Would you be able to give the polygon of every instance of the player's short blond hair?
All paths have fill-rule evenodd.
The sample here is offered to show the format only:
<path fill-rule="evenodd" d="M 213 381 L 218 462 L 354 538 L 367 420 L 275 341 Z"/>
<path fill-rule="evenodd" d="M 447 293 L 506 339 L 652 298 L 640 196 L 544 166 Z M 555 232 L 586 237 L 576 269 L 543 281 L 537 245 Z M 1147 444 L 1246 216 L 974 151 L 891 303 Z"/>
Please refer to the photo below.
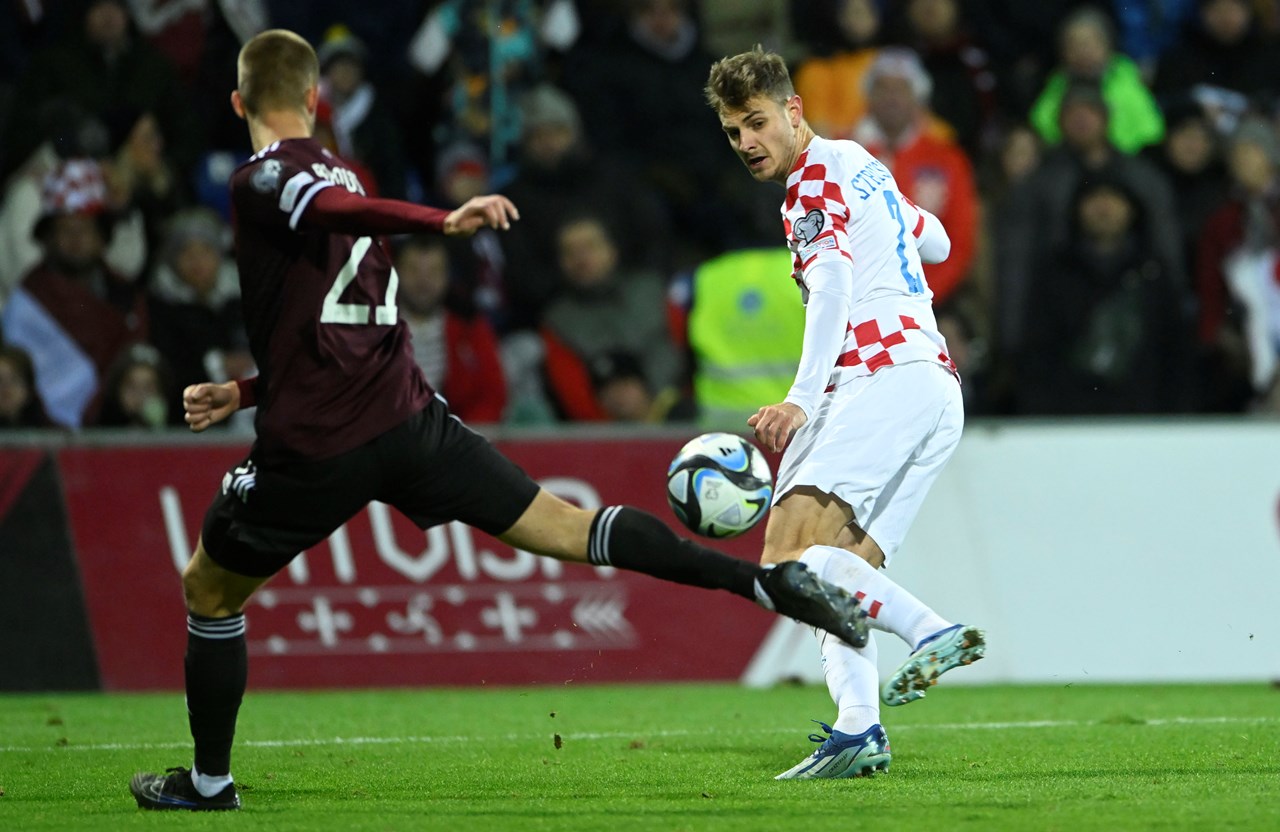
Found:
<path fill-rule="evenodd" d="M 272 29 L 256 35 L 243 46 L 238 57 L 238 89 L 246 114 L 256 115 L 266 111 L 299 109 L 305 106 L 306 92 L 317 83 L 319 76 L 318 60 L 314 49 L 305 39 L 293 32 L 281 29 Z"/>
<path fill-rule="evenodd" d="M 712 65 L 704 92 L 708 103 L 719 113 L 733 112 L 743 110 L 751 99 L 762 95 L 780 104 L 785 104 L 795 93 L 793 85 L 785 62 L 781 56 L 756 45 L 753 50 L 721 59 Z"/>

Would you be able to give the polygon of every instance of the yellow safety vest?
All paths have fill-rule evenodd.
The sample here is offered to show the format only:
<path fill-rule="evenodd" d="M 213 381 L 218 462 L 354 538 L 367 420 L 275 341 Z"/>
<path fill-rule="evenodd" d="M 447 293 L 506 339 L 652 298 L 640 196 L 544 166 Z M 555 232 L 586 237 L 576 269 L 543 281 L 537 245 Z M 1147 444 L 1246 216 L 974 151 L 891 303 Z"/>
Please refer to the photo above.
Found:
<path fill-rule="evenodd" d="M 746 419 L 764 405 L 781 402 L 789 391 L 801 355 L 805 315 L 798 288 L 791 278 L 792 256 L 787 248 L 734 250 L 706 262 L 693 273 L 692 306 L 688 322 L 689 343 L 695 357 L 694 392 L 702 425 L 742 431 Z"/>

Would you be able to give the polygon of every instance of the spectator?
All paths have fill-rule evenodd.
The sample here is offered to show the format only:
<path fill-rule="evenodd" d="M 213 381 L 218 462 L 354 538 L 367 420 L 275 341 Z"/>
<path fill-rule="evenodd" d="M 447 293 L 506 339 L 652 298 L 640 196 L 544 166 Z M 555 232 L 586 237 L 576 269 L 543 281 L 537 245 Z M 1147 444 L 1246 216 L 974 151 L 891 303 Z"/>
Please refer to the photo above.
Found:
<path fill-rule="evenodd" d="M 1024 207 L 1025 201 L 1014 197 L 1024 190 L 1023 183 L 1039 169 L 1044 149 L 1038 135 L 1029 124 L 1014 124 L 1006 131 L 998 153 L 991 158 L 982 176 L 984 205 L 979 257 L 973 274 L 979 309 L 970 318 L 970 357 L 980 366 L 978 390 L 972 382 L 974 374 L 971 370 L 964 372 L 966 411 L 1005 414 L 1012 412 L 1013 370 L 998 347 L 1001 334 L 999 316 L 1006 303 L 1002 296 L 1000 253 L 1005 250 L 1007 229 L 1021 227 L 1016 212 Z"/>
<path fill-rule="evenodd" d="M 828 138 L 844 138 L 849 136 L 867 111 L 865 75 L 876 56 L 883 21 L 878 5 L 872 0 L 838 0 L 834 9 L 833 29 L 843 37 L 840 46 L 829 53 L 823 52 L 800 63 L 794 77 L 795 89 L 804 102 L 805 118 L 818 135 Z"/>
<path fill-rule="evenodd" d="M 730 55 L 749 50 L 756 44 L 762 44 L 766 49 L 779 53 L 789 61 L 796 61 L 802 54 L 802 47 L 793 32 L 788 0 L 736 0 L 732 3 L 704 2 L 700 4 L 700 22 L 706 34 L 706 45 L 713 56 Z"/>
<path fill-rule="evenodd" d="M 971 163 L 955 141 L 953 132 L 927 109 L 932 83 L 915 53 L 905 48 L 882 48 L 866 76 L 870 112 L 857 126 L 853 137 L 889 168 L 904 195 L 939 218 L 951 238 L 951 254 L 944 262 L 923 267 L 937 307 L 945 304 L 965 282 L 974 261 L 978 216 L 976 187 Z"/>
<path fill-rule="evenodd" d="M 1001 230 L 995 236 L 998 357 L 1008 368 L 1023 348 L 1027 325 L 1023 316 L 1036 274 L 1036 263 L 1043 261 L 1045 251 L 1061 250 L 1071 235 L 1074 197 L 1083 181 L 1105 174 L 1123 181 L 1126 191 L 1141 203 L 1136 219 L 1163 265 L 1186 284 L 1172 190 L 1166 178 L 1146 159 L 1121 153 L 1108 140 L 1108 108 L 1096 84 L 1076 83 L 1065 91 L 1059 114 L 1062 143 L 1046 152 L 1039 168 L 1012 190 Z"/>
<path fill-rule="evenodd" d="M 1027 112 L 1043 85 L 1045 79 L 1057 60 L 1055 52 L 1055 35 L 1063 19 L 1074 10 L 1088 4 L 1088 0 L 964 0 L 964 12 L 972 31 L 981 33 L 981 40 L 991 59 L 993 71 L 1000 80 L 998 91 L 1001 111 L 1014 117 L 1021 117 Z"/>
<path fill-rule="evenodd" d="M 1215 122 L 1228 133 L 1253 96 L 1274 94 L 1276 79 L 1280 74 L 1280 59 L 1273 43 L 1266 42 L 1259 29 L 1252 4 L 1246 0 L 1198 0 L 1197 24 L 1184 33 L 1181 43 L 1170 50 L 1160 62 L 1154 86 L 1163 99 L 1190 92 L 1203 105 L 1210 107 L 1218 117 Z"/>
<path fill-rule="evenodd" d="M 589 367 L 596 399 L 608 420 L 616 422 L 647 423 L 659 423 L 671 421 L 687 421 L 693 417 L 692 402 L 674 388 L 669 388 L 656 395 L 649 384 L 638 356 L 628 352 L 611 352 L 596 358 Z"/>
<path fill-rule="evenodd" d="M 45 411 L 36 388 L 34 369 L 30 356 L 23 350 L 15 346 L 0 345 L 0 429 L 14 429 L 50 427 L 51 423 Z"/>
<path fill-rule="evenodd" d="M 428 14 L 410 46 L 410 62 L 424 75 L 435 76 L 445 69 L 446 111 L 437 138 L 437 143 L 465 142 L 482 147 L 492 167 L 505 173 L 520 135 L 518 102 L 523 93 L 544 78 L 544 52 L 549 49 L 562 52 L 570 47 L 577 37 L 579 26 L 574 4 L 568 0 L 551 0 L 539 21 L 536 4 L 528 0 L 495 0 L 482 13 L 472 8 L 469 0 L 444 0 Z"/>
<path fill-rule="evenodd" d="M 209 41 L 216 37 L 213 31 L 224 19 L 236 30 L 242 42 L 266 28 L 268 14 L 264 0 L 235 0 L 231 3 L 214 0 L 127 0 L 133 21 L 144 36 L 174 67 L 187 87 L 193 86 L 204 62 Z"/>
<path fill-rule="evenodd" d="M 1199 0 L 1146 0 L 1140 3 L 1129 0 L 1113 0 L 1111 7 L 1117 20 L 1120 49 L 1138 64 L 1146 78 L 1151 79 L 1166 52 L 1176 47 L 1183 41 L 1186 24 L 1194 17 Z"/>
<path fill-rule="evenodd" d="M 719 248 L 734 231 L 731 204 L 722 198 L 721 180 L 732 174 L 733 156 L 726 150 L 718 123 L 701 98 L 711 57 L 701 46 L 699 30 L 685 0 L 630 0 L 625 28 L 597 49 L 583 49 L 567 57 L 563 82 L 577 101 L 593 146 L 610 148 L 638 165 L 642 177 L 671 207 L 679 260 L 700 259 L 703 251 Z"/>
<path fill-rule="evenodd" d="M 111 224 L 106 205 L 106 188 L 100 167 L 89 159 L 65 162 L 46 178 L 43 194 L 43 213 L 35 229 L 46 255 L 26 277 L 3 308 L 2 321 L 8 342 L 27 350 L 34 363 L 39 394 L 54 422 L 72 428 L 91 421 L 100 380 L 123 349 L 146 337 L 146 308 L 139 290 L 108 268 L 103 258 Z"/>
<path fill-rule="evenodd" d="M 15 95 L 14 113 L 35 113 L 42 103 L 56 97 L 69 97 L 95 116 L 104 117 L 111 111 L 124 109 L 154 115 L 165 141 L 166 154 L 174 171 L 192 171 L 200 149 L 200 130 L 189 101 L 173 68 L 150 44 L 133 33 L 123 0 L 88 0 L 80 27 L 54 46 L 39 53 L 33 59 Z M 23 119 L 12 119 L 1 147 L 7 150 L 1 172 L 7 172 L 28 157 L 41 138 L 30 131 Z"/>
<path fill-rule="evenodd" d="M 1065 245 L 1047 254 L 1037 266 L 1041 278 L 1035 285 L 1027 313 L 1029 337 L 1016 390 L 1019 413 L 1060 415 L 1185 412 L 1189 406 L 1192 346 L 1185 289 L 1144 236 L 1140 204 L 1121 179 L 1102 175 L 1083 182 L 1073 202 L 1073 227 Z"/>
<path fill-rule="evenodd" d="M 447 240 L 451 260 L 459 265 L 458 271 L 460 278 L 451 291 L 457 310 L 469 313 L 477 311 L 485 316 L 496 331 L 506 331 L 509 319 L 519 312 L 507 297 L 506 256 L 497 232 L 485 227 L 469 237 Z M 439 157 L 436 175 L 436 185 L 439 203 L 451 206 L 460 206 L 470 199 L 488 192 L 491 178 L 489 167 L 482 151 L 471 145 L 460 143 L 446 148 Z"/>
<path fill-rule="evenodd" d="M 1166 106 L 1167 131 L 1165 139 L 1158 147 L 1152 148 L 1152 159 L 1173 187 L 1183 263 L 1193 263 L 1203 225 L 1226 198 L 1229 178 L 1222 163 L 1219 136 L 1205 110 L 1187 95 Z"/>
<path fill-rule="evenodd" d="M 430 383 L 448 402 L 451 411 L 465 421 L 476 423 L 495 423 L 501 421 L 506 403 L 506 387 L 497 339 L 487 320 L 483 316 L 461 314 L 447 306 L 451 276 L 448 250 L 441 239 L 434 237 L 413 237 L 402 243 L 396 252 L 395 267 L 400 280 L 397 301 L 402 316 L 410 328 L 415 359 Z"/>
<path fill-rule="evenodd" d="M 681 386 L 682 372 L 680 357 L 670 336 L 665 308 L 666 282 L 654 272 L 622 269 L 612 236 L 598 217 L 582 216 L 564 221 L 557 235 L 564 286 L 561 295 L 547 310 L 543 333 L 547 348 L 547 371 L 551 390 L 563 414 L 571 420 L 601 420 L 608 417 L 593 391 L 589 372 L 592 363 L 611 353 L 625 352 L 639 359 L 649 389 L 660 392 Z"/>
<path fill-rule="evenodd" d="M 404 199 L 407 170 L 400 133 L 373 84 L 365 77 L 366 46 L 343 25 L 332 26 L 317 53 L 321 70 L 321 94 L 331 107 L 330 128 L 336 144 L 336 152 L 339 157 L 360 163 L 371 170 L 377 183 L 377 194 L 389 198 Z"/>
<path fill-rule="evenodd" d="M 710 428 L 739 429 L 763 402 L 782 401 L 790 390 L 801 355 L 805 313 L 797 287 L 785 278 L 794 267 L 792 251 L 782 247 L 730 250 L 703 263 L 671 288 L 675 306 L 688 314 L 678 331 L 686 333 L 692 368 L 692 387 L 699 422 Z"/>
<path fill-rule="evenodd" d="M 899 40 L 912 48 L 920 55 L 925 69 L 933 81 L 930 109 L 955 129 L 958 141 L 973 160 L 996 142 L 996 78 L 990 67 L 986 53 L 965 28 L 959 0 L 906 0 L 897 28 Z"/>
<path fill-rule="evenodd" d="M 1128 57 L 1115 51 L 1113 26 L 1106 16 L 1095 8 L 1089 7 L 1072 13 L 1062 24 L 1059 35 L 1059 65 L 1052 73 L 1030 113 L 1030 120 L 1047 143 L 1056 144 L 1062 140 L 1060 111 L 1066 91 L 1074 83 L 1083 82 L 1097 84 L 1109 110 L 1108 137 L 1114 147 L 1125 153 L 1133 153 L 1162 139 L 1164 130 L 1162 115 L 1136 64 Z"/>
<path fill-rule="evenodd" d="M 609 227 L 618 229 L 617 245 L 623 262 L 665 273 L 670 267 L 669 228 L 664 205 L 653 190 L 640 181 L 622 159 L 597 152 L 585 140 L 578 111 L 570 96 L 550 85 L 541 85 L 530 92 L 522 102 L 523 130 L 520 151 L 520 172 L 506 192 L 521 212 L 521 219 L 503 238 L 510 275 L 507 285 L 512 317 L 507 322 L 507 329 L 536 328 L 559 283 L 559 259 L 555 235 L 561 219 L 574 212 L 587 212 L 602 217 Z"/>
<path fill-rule="evenodd" d="M 105 114 L 113 152 L 101 162 L 108 186 L 109 200 L 117 217 L 142 223 L 147 255 L 159 249 L 163 227 L 168 218 L 185 200 L 172 164 L 165 156 L 165 141 L 155 117 L 150 113 L 121 108 Z"/>
<path fill-rule="evenodd" d="M 802 54 L 812 57 L 828 57 L 843 52 L 854 51 L 868 44 L 865 25 L 853 25 L 859 17 L 865 24 L 867 8 L 852 9 L 846 0 L 788 0 L 790 27 L 799 42 Z M 879 13 L 884 4 L 874 0 L 869 11 L 875 13 L 874 31 L 878 34 L 882 20 Z M 855 14 L 842 20 L 842 16 Z"/>
<path fill-rule="evenodd" d="M 92 158 L 109 168 L 110 138 L 106 126 L 73 101 L 65 98 L 56 98 L 43 103 L 36 117 L 34 132 L 40 143 L 8 181 L 0 208 L 0 301 L 43 258 L 43 251 L 33 233 L 42 211 L 42 195 L 45 179 L 64 162 L 71 159 Z M 113 218 L 111 239 L 103 258 L 113 271 L 131 280 L 141 275 L 148 253 L 145 220 L 140 210 L 129 206 L 130 195 L 124 189 L 109 189 L 107 198 Z"/>
<path fill-rule="evenodd" d="M 150 342 L 159 350 L 170 367 L 178 390 L 205 380 L 220 382 L 252 376 L 254 367 L 242 319 L 239 279 L 235 264 L 229 256 L 230 232 L 220 218 L 209 209 L 197 208 L 180 211 L 170 220 L 160 260 L 153 274 L 149 289 Z"/>
<path fill-rule="evenodd" d="M 175 387 L 167 363 L 156 349 L 146 344 L 134 344 L 118 357 L 106 375 L 101 412 L 96 424 L 100 427 L 158 429 L 181 423 L 180 390 Z"/>
<path fill-rule="evenodd" d="M 1246 119 L 1232 138 L 1227 155 L 1232 191 L 1229 199 L 1208 221 L 1201 236 L 1196 265 L 1197 291 L 1200 299 L 1198 333 L 1209 357 L 1208 408 L 1215 411 L 1238 411 L 1251 404 L 1280 413 L 1280 390 L 1276 389 L 1280 364 L 1280 237 L 1280 144 L 1272 127 L 1261 119 Z"/>

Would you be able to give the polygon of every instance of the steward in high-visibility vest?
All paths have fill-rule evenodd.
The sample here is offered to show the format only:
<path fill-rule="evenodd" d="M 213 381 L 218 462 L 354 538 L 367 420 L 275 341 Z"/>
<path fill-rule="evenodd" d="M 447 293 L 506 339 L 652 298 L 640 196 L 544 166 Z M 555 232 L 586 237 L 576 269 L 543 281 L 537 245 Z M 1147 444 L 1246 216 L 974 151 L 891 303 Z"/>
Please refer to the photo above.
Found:
<path fill-rule="evenodd" d="M 693 388 L 701 425 L 744 431 L 746 419 L 762 406 L 783 401 L 790 388 L 801 356 L 805 316 L 799 289 L 792 278 L 792 254 L 787 248 L 757 248 L 727 252 L 700 265 L 693 274 L 687 335 L 694 362 Z"/>

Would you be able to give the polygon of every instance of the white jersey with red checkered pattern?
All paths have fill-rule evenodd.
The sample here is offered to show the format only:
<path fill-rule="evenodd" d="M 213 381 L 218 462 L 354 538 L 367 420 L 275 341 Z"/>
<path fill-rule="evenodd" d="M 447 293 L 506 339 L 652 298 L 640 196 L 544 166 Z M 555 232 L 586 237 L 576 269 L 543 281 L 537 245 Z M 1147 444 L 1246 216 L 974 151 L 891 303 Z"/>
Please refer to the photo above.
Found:
<path fill-rule="evenodd" d="M 806 272 L 820 262 L 835 260 L 845 265 L 852 284 L 850 314 L 843 345 L 831 375 L 828 390 L 852 377 L 871 374 L 883 367 L 915 361 L 937 362 L 956 372 L 934 318 L 931 296 L 916 245 L 925 225 L 926 215 L 901 193 L 889 170 L 858 143 L 846 140 L 835 141 L 814 137 L 789 175 L 782 213 L 787 242 L 793 253 L 793 275 L 807 304 Z"/>

